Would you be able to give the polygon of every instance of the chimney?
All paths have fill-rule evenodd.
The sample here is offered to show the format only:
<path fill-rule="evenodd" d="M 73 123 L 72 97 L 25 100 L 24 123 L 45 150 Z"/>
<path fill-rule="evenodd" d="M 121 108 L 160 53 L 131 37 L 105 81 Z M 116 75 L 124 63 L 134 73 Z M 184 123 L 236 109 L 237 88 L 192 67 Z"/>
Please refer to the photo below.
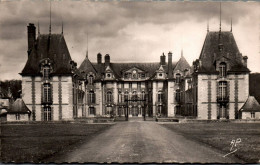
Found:
<path fill-rule="evenodd" d="M 169 52 L 168 55 L 168 78 L 173 78 L 173 72 L 172 59 L 172 52 Z"/>
<path fill-rule="evenodd" d="M 105 57 L 105 66 L 109 66 L 110 64 L 110 58 L 109 54 L 106 54 Z"/>
<path fill-rule="evenodd" d="M 36 27 L 33 25 L 35 24 L 29 23 L 28 27 L 27 25 L 28 39 L 28 49 L 27 53 L 28 51 L 28 56 L 29 56 L 33 48 L 36 38 Z"/>
<path fill-rule="evenodd" d="M 248 57 L 247 56 L 243 56 L 243 63 L 246 68 L 247 66 L 247 61 Z"/>
<path fill-rule="evenodd" d="M 166 59 L 166 55 L 165 57 L 164 52 L 160 57 L 160 65 L 166 65 L 166 61 L 165 63 Z"/>
<path fill-rule="evenodd" d="M 102 63 L 102 57 L 101 53 L 98 53 L 97 56 L 97 63 L 100 64 Z"/>

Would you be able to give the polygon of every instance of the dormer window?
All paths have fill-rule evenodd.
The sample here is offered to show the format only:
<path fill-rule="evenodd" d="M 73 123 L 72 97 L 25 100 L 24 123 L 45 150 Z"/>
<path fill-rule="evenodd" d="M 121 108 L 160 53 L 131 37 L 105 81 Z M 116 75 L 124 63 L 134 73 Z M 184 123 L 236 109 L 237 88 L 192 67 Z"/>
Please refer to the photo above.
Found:
<path fill-rule="evenodd" d="M 180 83 L 181 79 L 181 75 L 179 74 L 180 73 L 176 74 L 176 83 Z"/>
<path fill-rule="evenodd" d="M 160 72 L 159 77 L 162 77 L 162 73 L 161 74 Z"/>
<path fill-rule="evenodd" d="M 89 85 L 93 85 L 93 79 L 94 79 L 93 75 L 90 75 L 89 78 Z"/>
<path fill-rule="evenodd" d="M 219 66 L 220 77 L 226 77 L 227 72 L 226 74 L 227 71 L 226 68 L 226 63 L 225 62 L 221 62 Z"/>
<path fill-rule="evenodd" d="M 49 79 L 50 75 L 50 66 L 46 65 L 45 65 L 43 69 L 43 78 L 45 79 Z"/>

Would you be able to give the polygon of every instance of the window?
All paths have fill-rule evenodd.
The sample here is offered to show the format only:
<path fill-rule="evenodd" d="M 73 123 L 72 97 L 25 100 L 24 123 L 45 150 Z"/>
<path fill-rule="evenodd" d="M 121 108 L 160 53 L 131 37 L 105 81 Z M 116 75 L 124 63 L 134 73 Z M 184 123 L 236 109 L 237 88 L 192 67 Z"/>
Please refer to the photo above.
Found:
<path fill-rule="evenodd" d="M 112 102 L 112 92 L 108 91 L 110 92 L 107 92 L 107 97 L 106 98 L 107 102 Z"/>
<path fill-rule="evenodd" d="M 146 92 L 142 91 L 141 98 L 143 100 L 145 100 L 145 93 Z"/>
<path fill-rule="evenodd" d="M 112 77 L 111 76 L 110 72 L 109 74 L 108 72 L 106 76 L 108 77 L 106 78 L 108 78 Z"/>
<path fill-rule="evenodd" d="M 255 112 L 251 112 L 251 118 L 255 118 Z"/>
<path fill-rule="evenodd" d="M 90 91 L 89 94 L 89 103 L 95 103 L 95 95 L 94 91 Z"/>
<path fill-rule="evenodd" d="M 162 102 L 163 100 L 163 95 L 162 91 L 159 91 L 158 94 L 158 102 Z"/>
<path fill-rule="evenodd" d="M 45 79 L 49 79 L 50 75 L 50 66 L 49 65 L 45 65 L 43 69 L 43 78 Z"/>
<path fill-rule="evenodd" d="M 141 78 L 145 78 L 145 73 L 142 73 L 141 76 Z"/>
<path fill-rule="evenodd" d="M 129 84 L 129 88 L 132 89 L 132 83 L 130 82 Z"/>
<path fill-rule="evenodd" d="M 140 91 L 141 87 L 141 82 L 137 82 L 137 87 Z"/>
<path fill-rule="evenodd" d="M 90 75 L 89 78 L 89 85 L 93 85 L 93 79 L 94 79 L 93 75 Z"/>
<path fill-rule="evenodd" d="M 135 91 L 133 91 L 133 95 L 132 93 L 133 97 L 135 97 L 137 96 L 137 92 Z"/>
<path fill-rule="evenodd" d="M 222 77 L 226 77 L 226 63 L 222 62 L 221 62 L 219 66 L 219 70 L 221 78 Z"/>
<path fill-rule="evenodd" d="M 89 107 L 89 114 L 94 115 L 95 115 L 95 108 L 93 107 Z"/>
<path fill-rule="evenodd" d="M 50 83 L 44 83 L 43 86 L 43 102 L 46 103 L 51 103 L 52 101 L 52 97 L 51 99 L 52 94 L 51 91 L 51 87 Z"/>
<path fill-rule="evenodd" d="M 51 116 L 52 118 L 51 113 L 51 107 L 47 106 L 49 107 L 44 107 L 44 121 L 48 121 L 52 120 Z"/>
<path fill-rule="evenodd" d="M 181 98 L 181 94 L 179 89 L 177 90 L 176 91 L 176 101 L 179 102 L 180 102 Z"/>
<path fill-rule="evenodd" d="M 119 92 L 118 95 L 118 102 L 121 103 L 123 102 L 123 96 L 121 92 Z"/>
<path fill-rule="evenodd" d="M 161 74 L 160 72 L 159 77 L 162 77 L 162 73 Z"/>
<path fill-rule="evenodd" d="M 219 96 L 218 96 L 220 100 L 224 100 L 227 96 L 227 82 L 226 81 L 222 81 L 220 82 L 219 83 Z"/>
<path fill-rule="evenodd" d="M 20 114 L 17 113 L 16 116 L 16 120 L 20 120 Z"/>
<path fill-rule="evenodd" d="M 127 92 L 125 92 L 124 97 L 125 100 L 128 100 L 129 98 L 129 93 Z"/>
<path fill-rule="evenodd" d="M 179 74 L 180 73 L 176 74 L 176 83 L 180 83 L 181 79 L 181 75 Z"/>
<path fill-rule="evenodd" d="M 125 73 L 124 76 L 126 78 L 128 78 L 128 73 Z"/>

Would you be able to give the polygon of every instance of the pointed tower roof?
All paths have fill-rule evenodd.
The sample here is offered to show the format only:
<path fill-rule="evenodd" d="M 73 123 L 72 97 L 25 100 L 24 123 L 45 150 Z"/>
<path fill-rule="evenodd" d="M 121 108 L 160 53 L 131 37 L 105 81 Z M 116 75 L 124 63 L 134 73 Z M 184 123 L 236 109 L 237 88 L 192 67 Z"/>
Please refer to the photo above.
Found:
<path fill-rule="evenodd" d="M 257 101 L 254 96 L 249 96 L 247 100 L 243 106 L 242 106 L 240 110 L 244 112 L 249 112 L 253 111 L 260 112 L 260 106 L 258 102 Z"/>
<path fill-rule="evenodd" d="M 249 69 L 242 64 L 242 55 L 239 50 L 232 32 L 228 31 L 221 31 L 221 40 L 223 47 L 223 48 L 220 53 L 219 46 L 219 32 L 215 31 L 216 32 L 208 32 L 205 39 L 200 55 L 199 59 L 200 59 L 202 63 L 202 67 L 200 68 L 199 72 L 216 72 L 216 70 L 214 66 L 215 60 L 220 58 L 222 56 L 228 56 L 229 59 L 232 59 L 231 64 L 230 62 L 231 70 L 229 71 L 238 71 L 249 72 Z"/>
<path fill-rule="evenodd" d="M 32 51 L 29 56 L 25 66 L 21 73 L 21 75 L 39 75 L 40 73 L 40 64 L 41 60 L 48 58 L 49 59 L 53 62 L 53 70 L 52 74 L 60 75 L 61 74 L 72 74 L 70 62 L 72 60 L 64 37 L 62 34 L 40 34 L 37 38 L 35 45 Z"/>
<path fill-rule="evenodd" d="M 186 60 L 183 54 L 183 50 L 182 49 L 181 56 L 181 57 L 177 63 L 174 69 L 174 72 L 178 70 L 183 71 L 186 69 L 190 69 L 190 65 L 189 64 Z"/>
<path fill-rule="evenodd" d="M 86 57 L 82 63 L 81 64 L 79 68 L 79 69 L 81 72 L 84 71 L 86 73 L 90 72 L 97 73 L 97 71 L 93 65 L 90 61 L 87 56 Z"/>

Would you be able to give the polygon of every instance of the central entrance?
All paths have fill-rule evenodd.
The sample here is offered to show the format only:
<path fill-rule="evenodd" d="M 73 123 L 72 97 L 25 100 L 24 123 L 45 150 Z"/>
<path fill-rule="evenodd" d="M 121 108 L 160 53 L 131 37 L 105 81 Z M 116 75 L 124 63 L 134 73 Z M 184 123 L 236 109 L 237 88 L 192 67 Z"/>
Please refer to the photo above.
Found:
<path fill-rule="evenodd" d="M 125 99 L 125 120 L 128 121 L 128 118 L 131 117 L 142 117 L 142 115 L 144 120 L 145 120 L 146 114 L 146 110 L 144 109 L 146 109 L 148 104 L 146 102 L 146 97 L 142 98 L 138 97 L 137 95 L 133 95 L 130 99 L 126 98 Z"/>

